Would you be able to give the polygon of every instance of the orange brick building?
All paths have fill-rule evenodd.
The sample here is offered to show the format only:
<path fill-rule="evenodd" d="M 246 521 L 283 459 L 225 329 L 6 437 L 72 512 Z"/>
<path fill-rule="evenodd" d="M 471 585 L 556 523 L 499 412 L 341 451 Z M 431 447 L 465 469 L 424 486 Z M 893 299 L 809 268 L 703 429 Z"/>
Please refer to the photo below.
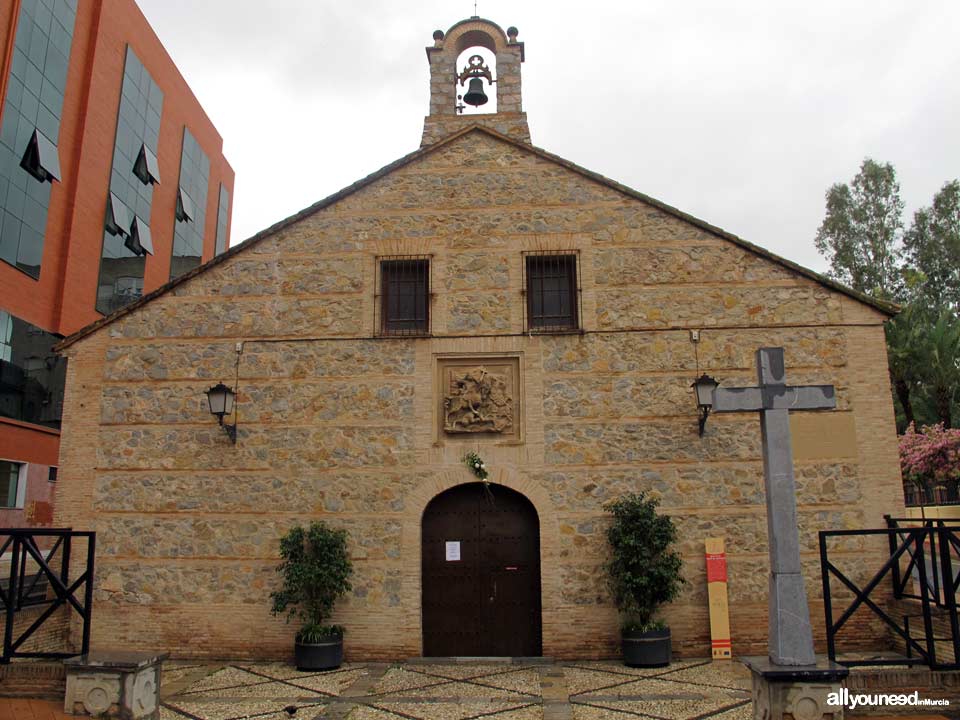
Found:
<path fill-rule="evenodd" d="M 0 527 L 50 523 L 66 362 L 49 350 L 56 340 L 114 311 L 227 248 L 234 172 L 222 154 L 222 139 L 133 0 L 13 0 L 0 6 L 0 289 Z"/>

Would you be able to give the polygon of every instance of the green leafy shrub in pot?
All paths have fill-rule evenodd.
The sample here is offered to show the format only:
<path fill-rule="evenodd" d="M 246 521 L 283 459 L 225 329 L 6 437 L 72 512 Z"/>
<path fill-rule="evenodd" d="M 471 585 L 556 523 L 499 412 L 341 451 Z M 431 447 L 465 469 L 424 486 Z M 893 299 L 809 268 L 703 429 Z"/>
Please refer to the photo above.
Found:
<path fill-rule="evenodd" d="M 605 508 L 613 517 L 613 522 L 606 533 L 612 554 L 606 566 L 609 586 L 616 604 L 621 613 L 625 656 L 628 664 L 647 665 L 641 659 L 628 657 L 628 643 L 635 640 L 650 644 L 651 638 L 660 643 L 649 664 L 659 665 L 669 663 L 670 643 L 669 627 L 655 618 L 657 610 L 663 605 L 677 598 L 684 582 L 681 573 L 682 559 L 674 547 L 678 534 L 671 518 L 657 512 L 659 501 L 642 493 L 630 493 L 607 504 Z"/>
<path fill-rule="evenodd" d="M 280 539 L 281 564 L 276 568 L 283 580 L 281 588 L 271 594 L 273 615 L 287 613 L 287 620 L 297 616 L 303 623 L 296 636 L 298 668 L 303 666 L 300 656 L 301 646 L 329 643 L 333 640 L 340 640 L 339 651 L 342 660 L 342 648 L 343 626 L 323 624 L 331 615 L 336 601 L 351 589 L 352 566 L 347 549 L 347 532 L 342 529 L 333 529 L 320 520 L 312 523 L 305 529 L 298 524 Z"/>

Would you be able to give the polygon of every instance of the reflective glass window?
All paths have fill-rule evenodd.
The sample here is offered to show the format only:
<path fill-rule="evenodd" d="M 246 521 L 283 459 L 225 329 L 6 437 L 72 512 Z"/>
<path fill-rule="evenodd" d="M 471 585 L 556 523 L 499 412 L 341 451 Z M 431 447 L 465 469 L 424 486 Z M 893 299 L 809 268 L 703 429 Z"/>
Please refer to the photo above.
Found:
<path fill-rule="evenodd" d="M 66 368 L 66 360 L 53 352 L 52 348 L 61 338 L 0 310 L 0 416 L 59 429 L 61 419 Z"/>
<path fill-rule="evenodd" d="M 210 166 L 209 159 L 189 130 L 185 126 L 183 137 L 179 182 L 178 205 L 175 214 L 175 225 L 170 274 L 171 279 L 180 275 L 200 265 L 202 261 L 205 223 Z"/>
<path fill-rule="evenodd" d="M 109 314 L 138 299 L 142 294 L 147 254 L 152 254 L 150 227 L 154 181 L 159 182 L 159 171 L 156 161 L 159 136 L 159 117 L 162 110 L 163 94 L 132 48 L 128 46 L 125 60 L 107 205 L 105 209 L 103 241 L 96 309 L 103 314 Z"/>
<path fill-rule="evenodd" d="M 59 132 L 70 51 L 76 16 L 77 0 L 22 0 L 16 19 L 13 50 L 0 123 L 0 259 L 38 279 L 40 272 L 50 195 L 50 180 L 59 177 Z"/>
<path fill-rule="evenodd" d="M 23 464 L 4 460 L 0 460 L 0 508 L 16 508 L 19 491 L 19 486 Z"/>
<path fill-rule="evenodd" d="M 218 217 L 215 254 L 218 255 L 226 250 L 228 238 L 227 236 L 229 215 L 230 192 L 221 182 L 219 193 Z"/>

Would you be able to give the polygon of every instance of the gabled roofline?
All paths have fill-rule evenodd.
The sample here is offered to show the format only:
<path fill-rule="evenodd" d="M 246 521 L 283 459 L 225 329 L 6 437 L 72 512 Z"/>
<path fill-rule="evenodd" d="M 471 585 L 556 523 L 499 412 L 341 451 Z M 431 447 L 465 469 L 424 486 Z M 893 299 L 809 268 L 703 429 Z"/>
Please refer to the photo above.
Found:
<path fill-rule="evenodd" d="M 900 312 L 899 306 L 862 293 L 756 245 L 669 205 L 545 150 L 502 134 L 480 124 L 472 124 L 430 145 L 411 152 L 348 186 L 261 231 L 201 265 L 175 278 L 146 294 L 136 301 L 80 329 L 54 346 L 54 351 L 60 352 L 85 337 L 112 323 L 196 276 L 220 264 L 288 227 L 332 205 L 391 173 L 453 142 L 471 132 L 478 131 L 515 146 L 562 166 L 580 175 L 647 204 L 710 233 L 727 240 L 750 252 L 769 260 L 869 306 L 891 317 Z"/>

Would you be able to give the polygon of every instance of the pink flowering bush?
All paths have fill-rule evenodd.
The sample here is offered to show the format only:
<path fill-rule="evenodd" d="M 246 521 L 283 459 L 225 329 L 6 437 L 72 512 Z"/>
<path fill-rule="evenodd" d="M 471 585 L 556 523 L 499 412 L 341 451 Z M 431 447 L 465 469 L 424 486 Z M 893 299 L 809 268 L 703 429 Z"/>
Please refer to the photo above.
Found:
<path fill-rule="evenodd" d="M 899 451 L 902 472 L 905 480 L 911 481 L 920 487 L 931 487 L 954 484 L 960 481 L 960 429 L 945 429 L 942 424 L 924 426 L 918 433 L 912 423 L 899 441 Z"/>

